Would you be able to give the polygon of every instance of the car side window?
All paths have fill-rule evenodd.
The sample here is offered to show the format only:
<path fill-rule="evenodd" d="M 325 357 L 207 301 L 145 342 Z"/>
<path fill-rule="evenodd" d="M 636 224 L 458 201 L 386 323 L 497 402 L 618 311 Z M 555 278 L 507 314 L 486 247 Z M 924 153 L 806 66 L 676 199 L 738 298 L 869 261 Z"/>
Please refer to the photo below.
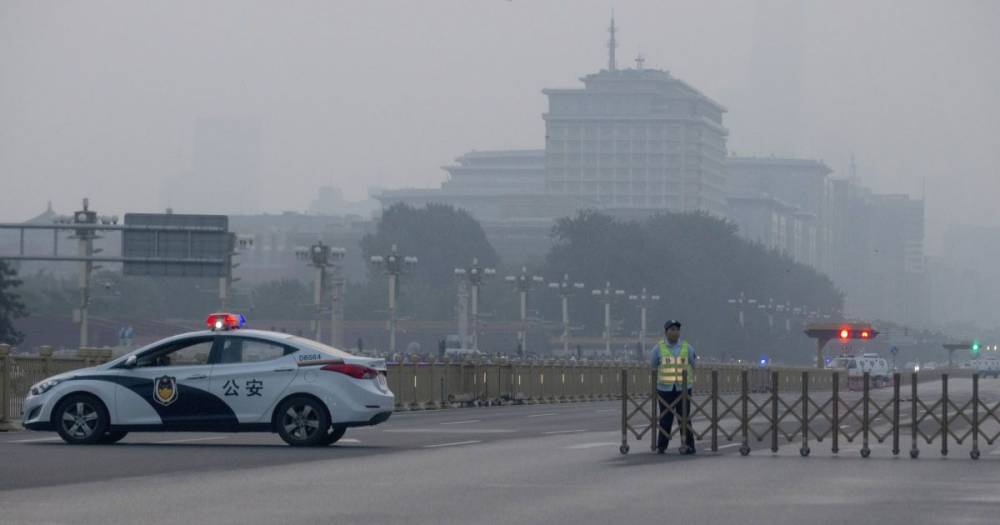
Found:
<path fill-rule="evenodd" d="M 220 345 L 217 364 L 247 363 L 265 361 L 276 359 L 292 353 L 295 349 L 273 342 L 241 337 L 225 337 Z"/>
<path fill-rule="evenodd" d="M 210 354 L 214 341 L 214 337 L 200 337 L 171 342 L 155 349 L 138 358 L 136 367 L 152 367 L 185 366 L 197 365 L 206 363 Z"/>

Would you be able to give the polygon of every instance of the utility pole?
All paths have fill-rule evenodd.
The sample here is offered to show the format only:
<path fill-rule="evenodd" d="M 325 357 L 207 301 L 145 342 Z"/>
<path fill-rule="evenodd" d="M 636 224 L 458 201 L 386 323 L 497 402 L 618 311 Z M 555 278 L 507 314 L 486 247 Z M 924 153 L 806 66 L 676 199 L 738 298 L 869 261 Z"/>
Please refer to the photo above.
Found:
<path fill-rule="evenodd" d="M 525 266 L 522 266 L 520 275 L 515 276 L 511 275 L 506 276 L 505 280 L 515 285 L 514 290 L 520 294 L 520 328 L 518 334 L 518 339 L 519 351 L 522 356 L 527 355 L 526 334 L 527 297 L 532 288 L 537 284 L 545 281 L 541 276 L 533 275 L 529 275 Z"/>
<path fill-rule="evenodd" d="M 462 279 L 463 284 L 467 284 L 471 289 L 471 339 L 470 343 L 467 347 L 464 336 L 462 341 L 463 347 L 478 349 L 479 320 L 478 307 L 480 289 L 488 278 L 496 274 L 495 268 L 483 267 L 479 264 L 478 258 L 473 258 L 471 266 L 467 268 L 460 268 L 456 267 L 454 270 L 455 275 Z M 460 286 L 460 297 L 462 290 L 465 286 Z M 464 301 L 461 297 L 459 301 Z"/>
<path fill-rule="evenodd" d="M 639 354 L 640 358 L 646 349 L 647 319 L 647 308 L 653 303 L 660 300 L 660 295 L 652 294 L 647 293 L 647 289 L 643 287 L 640 294 L 629 295 L 629 300 L 636 301 L 640 312 L 640 325 L 639 340 L 640 350 Z"/>
<path fill-rule="evenodd" d="M 568 298 L 572 294 L 574 289 L 583 289 L 585 285 L 581 282 L 570 282 L 568 274 L 564 274 L 562 280 L 548 283 L 548 287 L 556 291 L 561 296 L 562 318 L 563 329 L 561 339 L 564 355 L 569 354 L 568 341 L 570 337 L 570 320 L 568 306 Z"/>
<path fill-rule="evenodd" d="M 341 264 L 346 252 L 344 248 L 328 246 L 321 241 L 317 242 L 309 247 L 296 247 L 295 252 L 297 257 L 315 268 L 314 304 L 315 310 L 314 325 L 315 341 L 322 341 L 322 328 L 321 321 L 323 310 L 323 297 L 325 288 L 329 282 L 331 293 L 331 316 L 330 345 L 336 347 L 343 347 L 343 286 L 344 282 L 341 271 Z"/>
<path fill-rule="evenodd" d="M 397 329 L 396 310 L 398 277 L 411 269 L 418 263 L 417 257 L 409 256 L 403 256 L 398 253 L 397 245 L 393 244 L 389 253 L 384 256 L 375 255 L 370 258 L 372 265 L 384 271 L 388 278 L 388 308 L 389 312 L 388 328 L 390 340 L 389 345 L 389 351 L 393 353 L 396 351 L 396 333 Z"/>
<path fill-rule="evenodd" d="M 623 297 L 626 291 L 619 289 L 612 290 L 610 282 L 606 282 L 606 286 L 603 290 L 599 289 L 592 290 L 592 295 L 600 300 L 604 305 L 604 334 L 606 352 L 610 357 L 611 351 L 610 341 L 611 335 L 611 305 L 615 297 Z"/>

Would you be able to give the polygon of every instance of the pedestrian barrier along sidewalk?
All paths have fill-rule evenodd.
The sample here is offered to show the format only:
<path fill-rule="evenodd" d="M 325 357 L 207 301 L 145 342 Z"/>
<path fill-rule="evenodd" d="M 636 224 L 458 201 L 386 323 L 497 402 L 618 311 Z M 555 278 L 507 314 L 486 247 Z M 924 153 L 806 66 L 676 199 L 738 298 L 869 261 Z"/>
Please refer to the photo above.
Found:
<path fill-rule="evenodd" d="M 891 444 L 892 455 L 899 455 L 907 439 L 911 458 L 919 458 L 921 441 L 928 445 L 939 444 L 942 457 L 949 453 L 949 445 L 971 442 L 970 458 L 979 459 L 981 441 L 991 446 L 1000 436 L 1000 400 L 981 398 L 979 374 L 894 374 L 890 384 L 878 389 L 867 372 L 860 377 L 860 392 L 845 388 L 846 374 L 831 370 L 794 371 L 738 370 L 738 392 L 724 389 L 724 375 L 733 372 L 719 369 L 699 371 L 699 375 L 707 375 L 707 385 L 699 379 L 699 388 L 689 393 L 687 371 L 683 373 L 680 393 L 672 403 L 666 403 L 656 393 L 656 370 L 645 373 L 622 369 L 620 375 L 621 395 L 621 455 L 630 452 L 630 439 L 640 442 L 648 437 L 651 450 L 656 450 L 658 436 L 681 438 L 690 429 L 696 441 L 708 441 L 711 452 L 718 452 L 722 441 L 739 445 L 741 456 L 750 454 L 753 444 L 767 442 L 772 453 L 777 453 L 781 445 L 797 444 L 801 457 L 810 456 L 812 446 L 828 440 L 832 454 L 838 454 L 846 443 L 860 442 L 859 454 L 865 459 L 871 455 L 873 442 Z M 676 423 L 668 434 L 659 425 L 660 416 L 668 412 Z M 767 387 L 761 388 L 761 378 L 766 379 Z"/>

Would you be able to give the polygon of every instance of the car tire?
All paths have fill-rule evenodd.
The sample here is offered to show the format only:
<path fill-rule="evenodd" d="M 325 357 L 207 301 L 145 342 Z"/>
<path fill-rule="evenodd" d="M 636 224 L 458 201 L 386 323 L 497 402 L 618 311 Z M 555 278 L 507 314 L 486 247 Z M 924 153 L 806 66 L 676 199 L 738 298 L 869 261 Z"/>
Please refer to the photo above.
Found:
<path fill-rule="evenodd" d="M 331 427 L 323 440 L 322 445 L 331 445 L 335 443 L 341 439 L 346 432 L 346 427 Z"/>
<path fill-rule="evenodd" d="M 111 430 L 104 433 L 98 441 L 98 443 L 103 444 L 112 444 L 116 443 L 125 437 L 128 433 L 127 431 L 115 430 Z"/>
<path fill-rule="evenodd" d="M 68 444 L 98 444 L 107 431 L 109 418 L 105 407 L 96 397 L 85 394 L 73 394 L 62 400 L 53 412 L 53 423 L 60 437 Z"/>
<path fill-rule="evenodd" d="M 300 396 L 287 399 L 279 405 L 276 416 L 277 430 L 281 438 L 291 446 L 325 446 L 329 435 L 326 429 L 330 429 L 330 418 L 325 407 L 315 398 Z"/>

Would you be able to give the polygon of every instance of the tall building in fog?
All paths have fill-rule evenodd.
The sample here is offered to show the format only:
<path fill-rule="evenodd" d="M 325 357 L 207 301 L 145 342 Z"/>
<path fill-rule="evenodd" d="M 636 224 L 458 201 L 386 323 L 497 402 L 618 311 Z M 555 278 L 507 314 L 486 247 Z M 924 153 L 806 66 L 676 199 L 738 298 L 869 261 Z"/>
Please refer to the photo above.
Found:
<path fill-rule="evenodd" d="M 549 100 L 549 110 L 543 116 L 546 128 L 545 187 L 548 194 L 594 200 L 607 210 L 652 210 L 686 211 L 703 210 L 719 216 L 726 214 L 725 164 L 727 131 L 723 124 L 724 107 L 666 71 L 644 68 L 642 57 L 636 58 L 636 68 L 618 69 L 615 54 L 615 27 L 612 19 L 607 68 L 582 78 L 583 88 L 542 90 Z"/>
<path fill-rule="evenodd" d="M 166 179 L 161 190 L 161 208 L 171 208 L 178 213 L 203 213 L 248 214 L 256 213 L 260 207 L 260 196 L 258 190 L 261 181 L 260 154 L 261 141 L 258 123 L 251 119 L 228 117 L 200 118 L 195 122 L 191 171 Z"/>

